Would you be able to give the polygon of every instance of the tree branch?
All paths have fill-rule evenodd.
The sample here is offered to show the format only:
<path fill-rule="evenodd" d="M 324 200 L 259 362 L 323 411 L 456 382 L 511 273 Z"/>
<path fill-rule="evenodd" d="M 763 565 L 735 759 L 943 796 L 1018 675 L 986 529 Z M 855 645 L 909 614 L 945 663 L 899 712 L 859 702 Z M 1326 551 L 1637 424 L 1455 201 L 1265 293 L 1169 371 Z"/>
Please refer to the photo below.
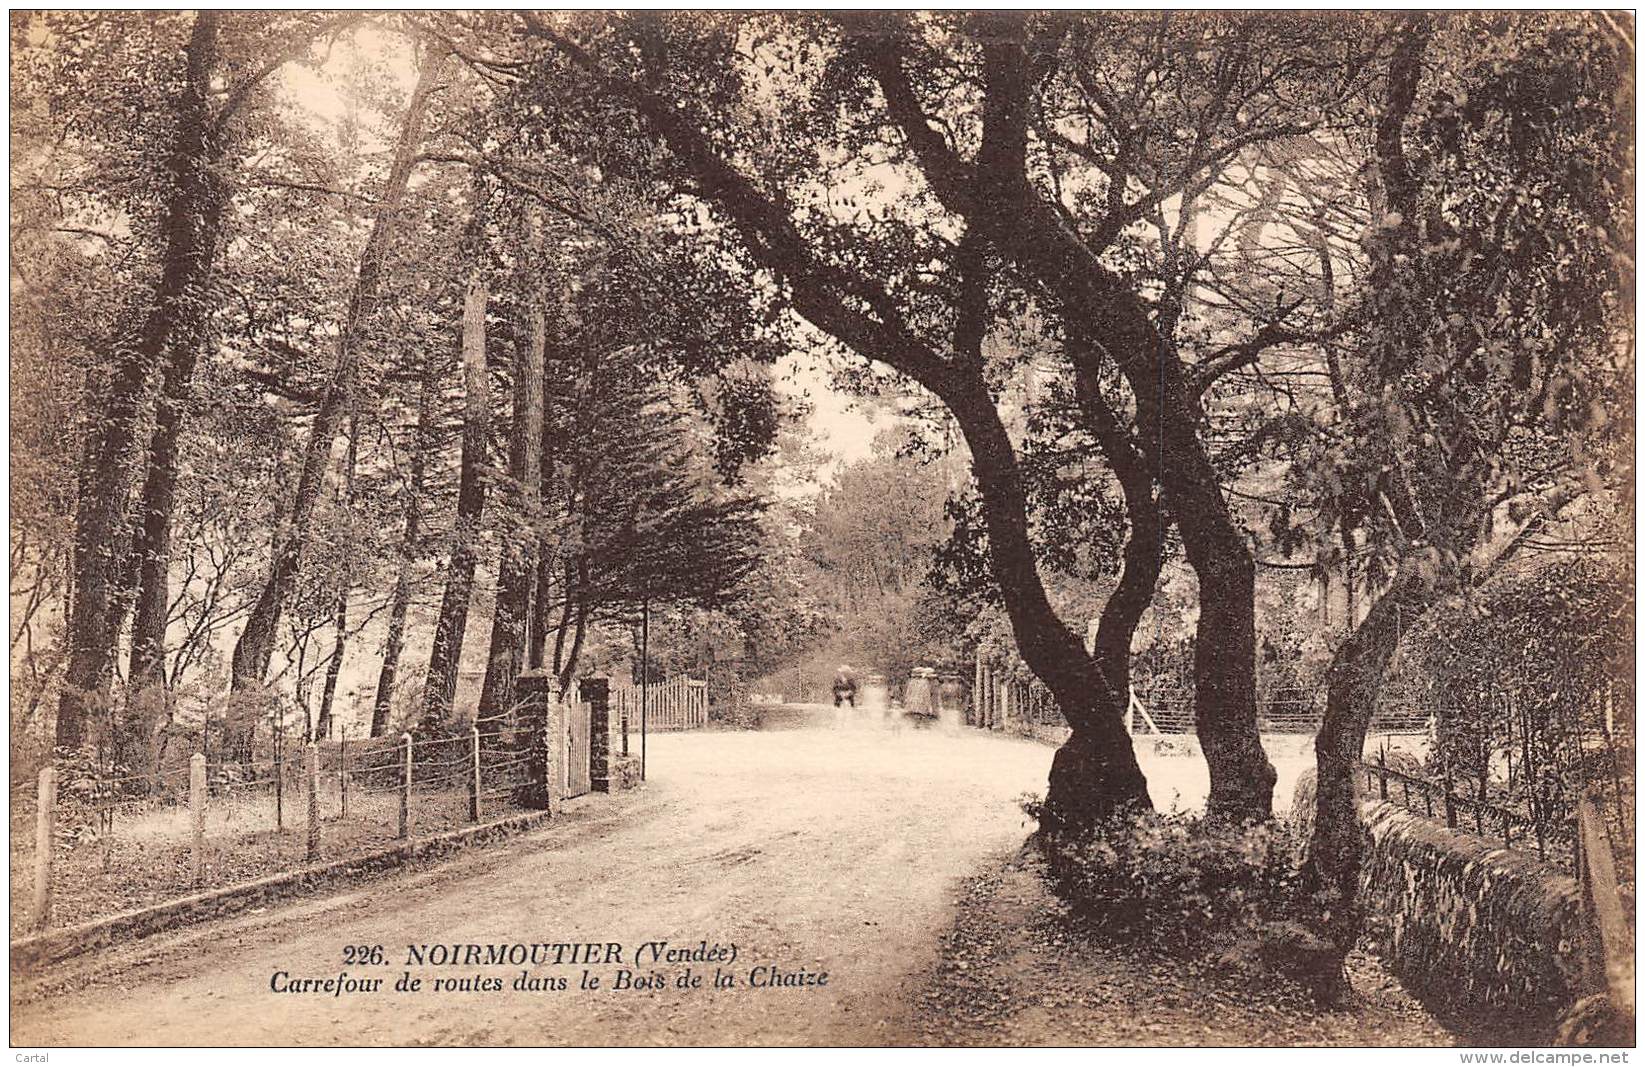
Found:
<path fill-rule="evenodd" d="M 818 259 L 785 211 L 715 152 L 698 127 L 658 95 L 627 80 L 607 74 L 602 65 L 578 45 L 561 35 L 531 12 L 521 12 L 529 32 L 547 42 L 587 75 L 615 94 L 628 100 L 694 174 L 699 195 L 718 204 L 741 230 L 764 265 L 789 282 L 793 306 L 806 319 L 868 358 L 878 360 L 910 376 L 940 397 L 952 393 L 952 365 L 920 339 L 904 323 L 887 294 L 839 268 Z"/>

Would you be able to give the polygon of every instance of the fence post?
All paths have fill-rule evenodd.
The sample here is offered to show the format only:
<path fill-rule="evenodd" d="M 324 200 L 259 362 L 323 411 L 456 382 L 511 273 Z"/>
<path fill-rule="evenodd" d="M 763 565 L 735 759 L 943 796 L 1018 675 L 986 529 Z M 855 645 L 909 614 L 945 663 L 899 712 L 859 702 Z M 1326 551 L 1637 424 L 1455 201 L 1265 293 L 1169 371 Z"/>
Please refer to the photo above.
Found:
<path fill-rule="evenodd" d="M 204 834 L 207 792 L 207 756 L 203 753 L 195 753 L 190 760 L 190 797 L 192 852 L 192 884 L 198 888 L 204 881 Z"/>
<path fill-rule="evenodd" d="M 402 772 L 402 787 L 400 793 L 398 835 L 401 840 L 408 839 L 411 820 L 411 793 L 413 762 L 413 737 L 408 731 L 401 736 L 404 750 Z"/>
<path fill-rule="evenodd" d="M 54 855 L 55 813 L 57 790 L 57 773 L 55 768 L 48 765 L 41 770 L 38 778 L 34 902 L 34 920 L 36 929 L 44 930 L 49 923 Z"/>
<path fill-rule="evenodd" d="M 557 700 L 545 705 L 542 736 L 542 751 L 545 764 L 545 794 L 544 807 L 552 815 L 560 811 L 566 795 L 566 787 L 569 783 L 570 728 L 571 704 Z"/>
<path fill-rule="evenodd" d="M 481 813 L 481 759 L 479 730 L 476 722 L 471 728 L 471 766 L 470 789 L 470 820 L 476 823 L 480 821 Z"/>
<path fill-rule="evenodd" d="M 1379 770 L 1378 776 L 1379 792 L 1379 798 L 1383 801 L 1389 800 L 1386 773 L 1386 750 L 1379 750 L 1377 762 Z"/>
<path fill-rule="evenodd" d="M 979 647 L 976 653 L 974 680 L 971 697 L 971 712 L 969 719 L 971 725 L 980 725 L 982 717 L 982 708 L 984 681 L 984 651 Z"/>
<path fill-rule="evenodd" d="M 305 746 L 304 752 L 306 792 L 307 796 L 307 859 L 311 861 L 318 857 L 320 845 L 320 812 L 318 796 L 318 744 L 311 740 Z"/>
<path fill-rule="evenodd" d="M 277 832 L 283 832 L 283 745 L 280 737 L 277 733 L 273 749 L 273 758 L 272 762 L 274 779 L 274 786 L 276 813 L 276 826 Z"/>
<path fill-rule="evenodd" d="M 1577 828 L 1575 853 L 1578 861 L 1578 877 L 1591 946 L 1590 954 L 1591 965 L 1598 964 L 1594 984 L 1603 986 L 1616 1010 L 1631 1017 L 1634 1012 L 1634 977 L 1632 931 L 1618 895 L 1614 857 L 1602 822 L 1588 794 L 1585 790 L 1578 796 L 1576 818 Z"/>
<path fill-rule="evenodd" d="M 340 804 L 342 817 L 346 818 L 348 813 L 348 794 L 349 776 L 347 768 L 347 727 L 343 726 L 341 730 L 341 737 L 339 751 Z"/>

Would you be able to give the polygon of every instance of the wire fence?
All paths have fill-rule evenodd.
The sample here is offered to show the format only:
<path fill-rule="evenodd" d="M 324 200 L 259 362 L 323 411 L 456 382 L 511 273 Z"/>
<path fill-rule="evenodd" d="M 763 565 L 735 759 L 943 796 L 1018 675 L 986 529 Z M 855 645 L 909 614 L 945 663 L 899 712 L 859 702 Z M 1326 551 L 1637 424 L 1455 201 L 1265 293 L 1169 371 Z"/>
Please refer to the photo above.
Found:
<path fill-rule="evenodd" d="M 481 734 L 476 730 L 447 737 L 347 739 L 277 747 L 271 758 L 238 762 L 196 756 L 188 764 L 141 775 L 115 774 L 90 762 L 68 762 L 43 772 L 39 790 L 13 792 L 11 836 L 13 936 L 83 922 L 210 888 L 230 885 L 313 863 L 372 851 L 406 840 L 534 809 L 543 792 L 532 780 L 531 740 L 523 730 Z M 42 854 L 41 836 L 48 835 L 53 846 Z M 49 807 L 49 819 L 42 819 L 42 799 Z"/>
<path fill-rule="evenodd" d="M 1367 734 L 1366 788 L 1372 794 L 1455 828 L 1541 855 L 1551 862 L 1575 871 L 1578 801 L 1586 795 L 1600 817 L 1622 881 L 1633 885 L 1635 858 L 1635 695 L 1632 679 L 1618 679 L 1592 689 L 1549 692 L 1533 686 L 1507 683 L 1459 691 L 1430 684 L 1388 685 L 1380 692 Z M 972 725 L 1039 736 L 1068 726 L 1048 688 L 979 657 L 966 715 Z M 1193 689 L 1174 678 L 1143 678 L 1133 687 L 1126 719 L 1132 737 L 1166 740 L 1195 734 Z M 1258 727 L 1269 744 L 1289 736 L 1303 742 L 1317 733 L 1324 718 L 1326 691 L 1259 680 Z"/>
<path fill-rule="evenodd" d="M 1067 722 L 1054 696 L 1039 679 L 1009 670 L 1003 665 L 979 656 L 969 698 L 960 697 L 971 725 L 1008 730 L 1029 726 L 1028 732 L 1067 728 Z M 1131 689 L 1126 716 L 1128 732 L 1135 736 L 1192 735 L 1196 733 L 1193 687 L 1174 677 L 1136 679 Z M 1259 731 L 1265 735 L 1314 736 L 1324 719 L 1325 691 L 1259 679 L 1257 706 Z M 1428 735 L 1433 731 L 1433 712 L 1419 702 L 1382 701 L 1372 719 L 1371 735 Z"/>
<path fill-rule="evenodd" d="M 1636 829 L 1636 734 L 1634 686 L 1631 679 L 1618 679 L 1581 692 L 1553 693 L 1498 685 L 1451 697 L 1435 714 L 1436 727 L 1431 748 L 1421 759 L 1380 749 L 1364 762 L 1367 792 L 1429 818 L 1443 819 L 1448 826 L 1499 840 L 1504 846 L 1533 852 L 1577 874 L 1580 802 L 1586 797 L 1597 813 L 1623 884 L 1634 885 Z"/>

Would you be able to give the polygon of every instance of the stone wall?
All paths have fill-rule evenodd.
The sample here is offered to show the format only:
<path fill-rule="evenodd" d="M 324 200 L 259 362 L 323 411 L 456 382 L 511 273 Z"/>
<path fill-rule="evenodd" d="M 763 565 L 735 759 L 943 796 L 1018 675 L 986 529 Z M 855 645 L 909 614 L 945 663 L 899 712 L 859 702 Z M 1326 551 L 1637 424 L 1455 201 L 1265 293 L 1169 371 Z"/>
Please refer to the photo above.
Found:
<path fill-rule="evenodd" d="M 1361 884 L 1369 934 L 1378 953 L 1406 987 L 1440 1012 L 1453 1014 L 1473 1028 L 1484 1027 L 1506 1041 L 1522 1041 L 1550 1031 L 1561 1012 L 1586 992 L 1585 975 L 1590 973 L 1580 891 L 1575 881 L 1532 856 L 1456 831 L 1385 802 L 1367 800 L 1361 809 L 1369 844 Z"/>

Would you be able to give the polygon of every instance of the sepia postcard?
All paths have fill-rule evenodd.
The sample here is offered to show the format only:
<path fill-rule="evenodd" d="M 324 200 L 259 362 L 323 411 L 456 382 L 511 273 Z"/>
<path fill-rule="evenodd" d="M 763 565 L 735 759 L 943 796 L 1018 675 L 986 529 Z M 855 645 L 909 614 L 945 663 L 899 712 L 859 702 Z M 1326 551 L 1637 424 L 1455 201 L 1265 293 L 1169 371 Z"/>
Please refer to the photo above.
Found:
<path fill-rule="evenodd" d="M 18 1064 L 111 1049 L 612 1046 L 1198 1049 L 1407 1048 L 1461 1063 L 1626 1064 L 1635 1043 L 1635 23 L 1632 11 L 704 10 L 95 10 L 12 10 L 9 41 L 10 1039 Z"/>

